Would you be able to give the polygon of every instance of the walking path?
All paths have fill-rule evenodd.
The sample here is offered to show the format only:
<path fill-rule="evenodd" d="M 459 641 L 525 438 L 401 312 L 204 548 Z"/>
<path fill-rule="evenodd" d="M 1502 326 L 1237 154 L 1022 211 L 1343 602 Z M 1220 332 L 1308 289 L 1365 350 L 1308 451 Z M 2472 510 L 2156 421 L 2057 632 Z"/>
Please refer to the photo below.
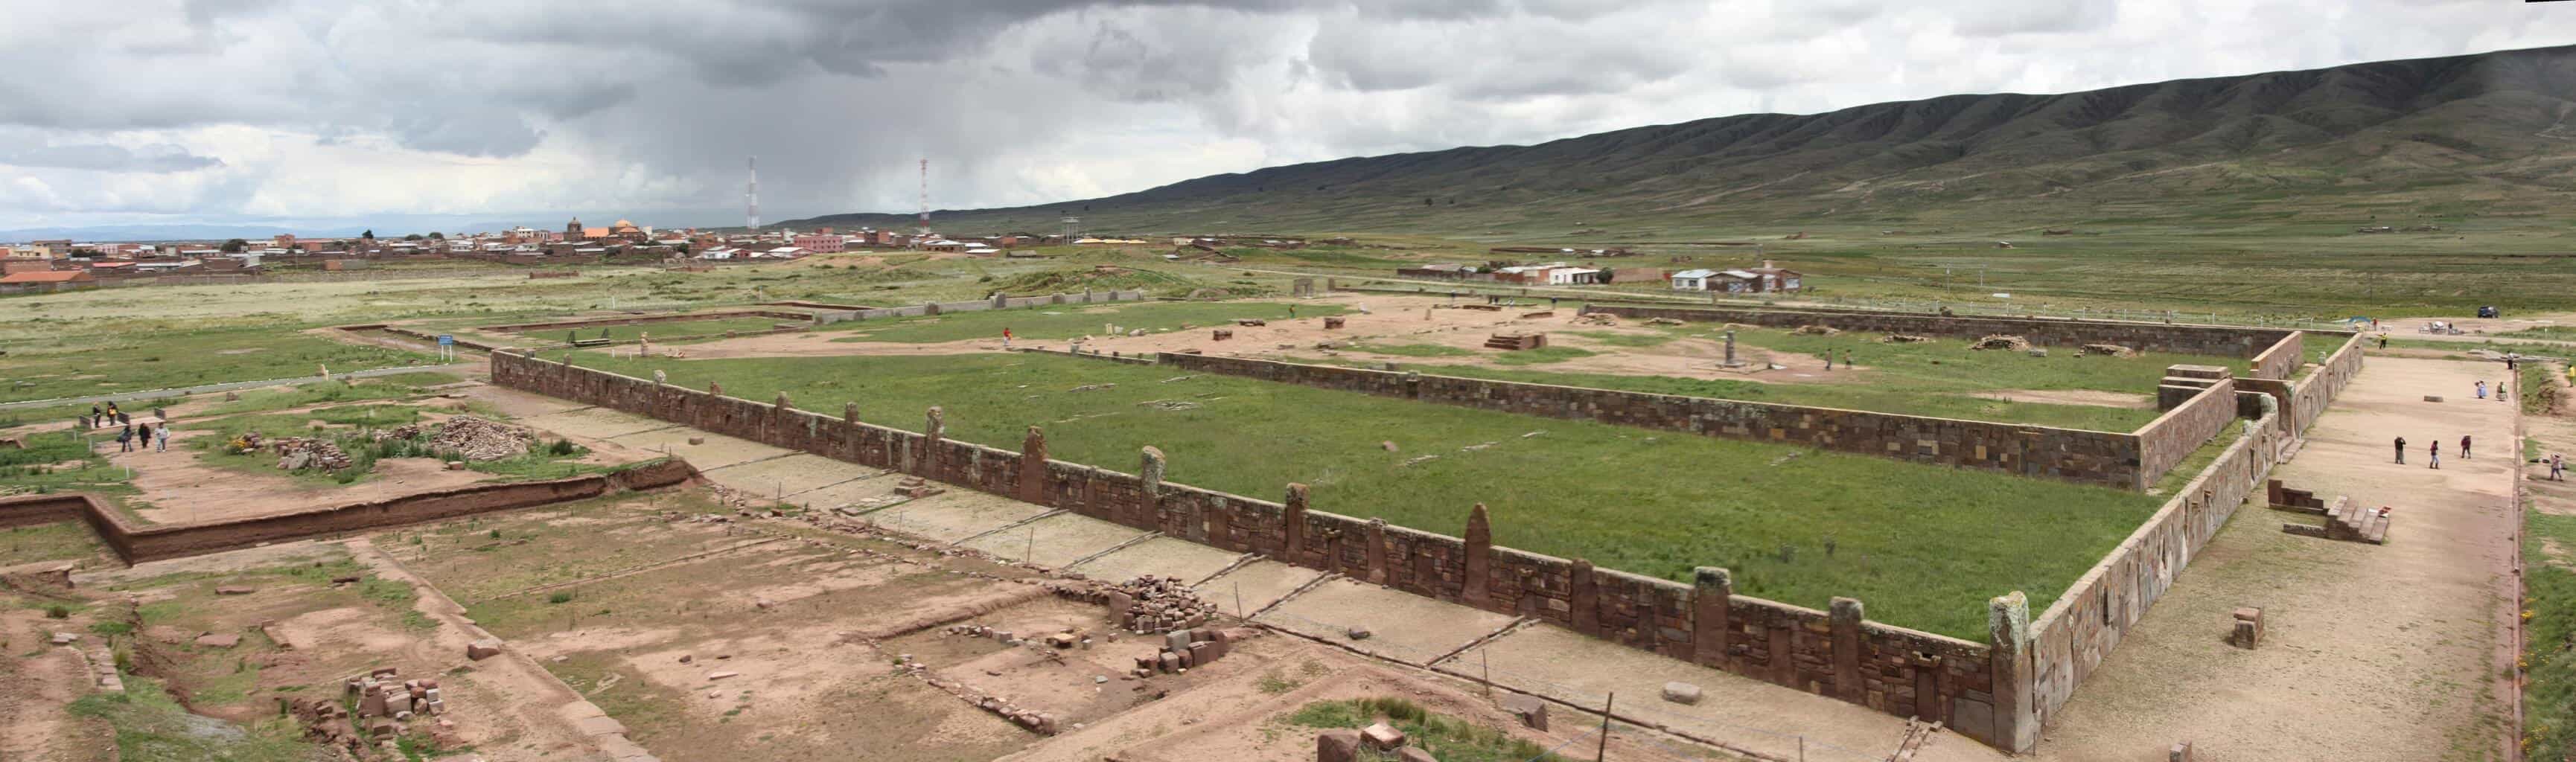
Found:
<path fill-rule="evenodd" d="M 2505 377 L 2501 363 L 2375 357 L 2314 427 L 2294 461 L 2273 472 L 2289 487 L 2394 509 L 2386 546 L 2287 535 L 2278 526 L 2304 517 L 2249 504 L 2221 531 L 2044 730 L 2036 760 L 2158 760 L 2173 743 L 2192 740 L 2205 758 L 2408 762 L 2502 758 L 2508 700 L 2496 683 L 2510 627 L 2510 558 L 2516 529 L 2511 508 L 2520 450 L 2514 437 L 2518 405 L 2474 398 L 2472 384 Z M 2233 608 L 2263 607 L 2267 628 L 2260 648 L 2242 651 L 2225 642 Z M 2424 447 L 2442 441 L 2442 469 L 2428 468 Z M 2408 440 L 2407 465 L 2392 464 L 2392 438 Z M 2474 436 L 2476 458 L 2458 458 L 2462 435 Z"/>
<path fill-rule="evenodd" d="M 179 397 L 197 394 L 244 390 L 322 380 L 319 376 L 214 383 L 181 388 L 134 391 L 92 396 L 0 403 L 0 410 L 24 409 L 68 405 L 131 401 Z M 336 373 L 331 377 L 342 379 L 375 377 L 417 372 L 434 371 L 466 374 L 483 372 L 487 366 L 482 361 L 431 366 L 402 366 Z"/>

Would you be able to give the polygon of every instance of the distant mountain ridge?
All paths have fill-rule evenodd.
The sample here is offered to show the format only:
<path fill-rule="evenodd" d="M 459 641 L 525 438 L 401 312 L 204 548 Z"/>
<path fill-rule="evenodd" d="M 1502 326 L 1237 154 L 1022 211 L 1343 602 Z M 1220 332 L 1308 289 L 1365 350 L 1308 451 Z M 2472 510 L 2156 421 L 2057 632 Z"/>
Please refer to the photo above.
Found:
<path fill-rule="evenodd" d="M 1472 147 L 1317 162 L 1203 177 L 1128 194 L 1019 208 L 934 212 L 934 225 L 959 232 L 1056 230 L 1061 214 L 1082 215 L 1088 229 L 1137 231 L 1282 229 L 1464 231 L 1616 222 L 1697 225 L 1824 221 L 1902 221 L 1971 204 L 2000 204 L 2028 213 L 2082 212 L 2086 206 L 2151 201 L 2174 206 L 2283 194 L 2368 195 L 2447 186 L 2503 205 L 2565 203 L 2576 190 L 2576 45 L 2125 86 L 2059 95 L 1984 94 L 1866 105 L 1811 115 L 1751 114 L 1629 129 L 1521 146 Z M 839 214 L 778 223 L 790 227 L 906 224 L 906 214 Z"/>

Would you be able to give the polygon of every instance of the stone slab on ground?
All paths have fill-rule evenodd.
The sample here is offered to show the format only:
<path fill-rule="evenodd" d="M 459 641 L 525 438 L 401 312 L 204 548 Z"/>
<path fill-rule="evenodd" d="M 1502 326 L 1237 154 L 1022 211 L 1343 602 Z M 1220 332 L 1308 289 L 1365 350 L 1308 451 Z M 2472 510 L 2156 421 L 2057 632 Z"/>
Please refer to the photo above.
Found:
<path fill-rule="evenodd" d="M 1220 610 L 1231 612 L 1235 610 L 1235 595 L 1240 592 L 1242 607 L 1250 611 L 1258 611 L 1324 574 L 1318 570 L 1294 566 L 1265 558 L 1247 564 L 1195 586 L 1203 600 L 1218 601 Z"/>
<path fill-rule="evenodd" d="M 1784 759 L 1797 759 L 1799 737 L 1807 738 L 1810 759 L 1876 759 L 1893 752 L 1906 736 L 1906 720 L 1838 700 L 1698 666 L 1581 635 L 1554 625 L 1527 626 L 1438 665 L 1438 671 L 1473 679 L 1481 676 L 1489 660 L 1493 682 L 1510 690 L 1544 696 L 1597 711 L 1610 692 L 1619 693 L 1616 710 L 1622 716 L 1664 724 L 1686 733 Z M 1973 740 L 1944 731 L 1915 755 L 1921 762 L 2003 760 L 2006 756 Z M 1699 687 L 1702 697 L 1694 706 L 1659 699 L 1666 685 L 1677 681 Z M 1854 750 L 1865 755 L 1829 755 L 1832 749 Z"/>
<path fill-rule="evenodd" d="M 961 490 L 909 501 L 864 515 L 861 519 L 888 529 L 948 543 L 954 543 L 976 535 L 1045 513 L 1049 509 L 997 496 Z"/>
<path fill-rule="evenodd" d="M 703 475 L 717 483 L 764 500 L 780 495 L 794 495 L 826 486 L 877 473 L 877 469 L 806 453 L 798 453 L 781 457 L 749 462 L 716 469 L 700 468 Z"/>
<path fill-rule="evenodd" d="M 674 427 L 673 423 L 605 408 L 587 407 L 515 419 L 512 423 L 557 433 L 604 439 L 646 431 Z"/>
<path fill-rule="evenodd" d="M 855 478 L 788 495 L 786 501 L 818 510 L 829 510 L 837 507 L 863 505 L 862 501 L 889 495 L 903 475 L 897 472 L 872 469 Z"/>
<path fill-rule="evenodd" d="M 1113 523 L 1068 513 L 1048 517 L 1028 524 L 975 538 L 963 545 L 985 551 L 998 558 L 1011 561 L 1029 561 L 1058 569 L 1076 560 L 1104 551 L 1149 533 Z"/>
<path fill-rule="evenodd" d="M 608 438 L 614 444 L 647 451 L 668 453 L 685 459 L 701 470 L 719 468 L 790 454 L 790 450 L 737 438 L 711 434 L 684 427 L 673 427 L 621 435 Z M 688 444 L 691 438 L 703 439 L 701 444 Z"/>
<path fill-rule="evenodd" d="M 1515 618 L 1342 578 L 1325 582 L 1257 617 L 1256 621 L 1412 664 L 1422 664 L 1460 648 L 1509 624 Z M 1353 627 L 1363 627 L 1374 633 L 1367 640 L 1352 641 L 1345 635 Z"/>
<path fill-rule="evenodd" d="M 2486 443 L 2513 443 L 2518 404 L 2430 404 L 2421 399 L 2426 390 L 2457 390 L 2503 375 L 2498 364 L 2375 356 L 2307 434 L 2308 442 L 2274 477 L 2321 494 L 2349 495 L 2359 506 L 2393 506 L 2407 533 L 2385 545 L 2319 542 L 2278 532 L 2273 517 L 2256 503 L 2245 505 L 2081 685 L 2043 732 L 2035 760 L 2096 760 L 2114 752 L 2143 758 L 2187 737 L 2209 756 L 2230 759 L 2332 759 L 2355 762 L 2444 759 L 2502 749 L 2495 718 L 2506 711 L 2489 681 L 2500 671 L 2500 626 L 2512 613 L 2503 602 L 2514 527 L 2511 503 L 2518 462 L 2510 458 L 2446 459 L 2441 470 L 2390 463 L 2389 440 L 2401 434 L 2413 442 L 2452 441 L 2466 434 Z M 2266 609 L 2262 648 L 2232 648 L 2219 630 L 2240 606 Z"/>
<path fill-rule="evenodd" d="M 1195 581 L 1216 573 L 1235 561 L 1239 554 L 1171 537 L 1156 537 L 1115 551 L 1067 569 L 1098 579 L 1121 581 L 1148 574 L 1178 578 L 1187 581 Z M 1222 610 L 1232 613 L 1234 608 L 1231 598 L 1216 599 Z"/>

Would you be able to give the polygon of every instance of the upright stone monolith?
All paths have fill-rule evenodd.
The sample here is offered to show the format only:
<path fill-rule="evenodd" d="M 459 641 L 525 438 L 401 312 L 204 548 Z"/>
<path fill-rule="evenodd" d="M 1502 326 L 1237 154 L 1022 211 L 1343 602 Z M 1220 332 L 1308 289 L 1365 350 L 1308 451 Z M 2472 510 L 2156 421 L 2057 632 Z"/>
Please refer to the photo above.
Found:
<path fill-rule="evenodd" d="M 1286 488 L 1282 511 L 1284 560 L 1293 566 L 1302 562 L 1304 555 L 1303 537 L 1305 528 L 1309 489 L 1305 484 L 1289 483 Z"/>
<path fill-rule="evenodd" d="M 1600 638 L 1602 631 L 1599 621 L 1599 603 L 1598 582 L 1592 562 L 1581 558 L 1576 558 L 1571 561 L 1569 605 L 1573 628 L 1580 634 Z"/>
<path fill-rule="evenodd" d="M 914 459 L 915 475 L 934 479 L 938 473 L 938 460 L 944 439 L 944 410 L 939 406 L 930 406 L 926 412 L 926 421 L 918 453 Z"/>
<path fill-rule="evenodd" d="M 1165 467 L 1165 457 L 1157 447 L 1146 446 L 1141 449 L 1139 474 L 1142 494 L 1141 504 L 1136 507 L 1138 512 L 1127 524 L 1132 527 L 1161 529 L 1160 504 Z"/>
<path fill-rule="evenodd" d="M 1364 540 L 1367 544 L 1364 553 L 1368 569 L 1366 579 L 1371 584 L 1386 584 L 1389 578 L 1386 533 L 1387 522 L 1380 518 L 1372 517 L 1368 523 Z"/>
<path fill-rule="evenodd" d="M 1992 746 L 2014 753 L 2024 753 L 2034 749 L 2039 728 L 2032 693 L 2035 676 L 2032 666 L 2030 615 L 2026 596 L 2018 590 L 1989 600 L 1989 613 L 1992 707 L 1979 705 L 1963 696 L 1954 700 L 1952 726 L 1973 737 L 1991 727 L 1990 735 L 1982 739 Z"/>
<path fill-rule="evenodd" d="M 1461 598 L 1467 605 L 1479 608 L 1491 607 L 1489 582 L 1491 574 L 1491 536 L 1487 506 L 1478 502 L 1471 509 L 1463 535 L 1462 588 Z"/>
<path fill-rule="evenodd" d="M 1730 657 L 1732 580 L 1730 570 L 1720 567 L 1697 567 L 1694 577 L 1692 662 L 1700 665 L 1729 669 Z"/>
<path fill-rule="evenodd" d="M 1737 359 L 1736 344 L 1736 332 L 1728 329 L 1724 334 L 1724 355 L 1721 365 L 1728 368 L 1739 367 L 1743 364 Z"/>
<path fill-rule="evenodd" d="M 708 387 L 708 394 L 712 396 L 720 397 L 724 394 L 719 383 L 714 381 L 710 381 Z"/>
<path fill-rule="evenodd" d="M 853 402 L 845 402 L 842 418 L 845 423 L 855 424 L 859 423 L 857 403 Z"/>
<path fill-rule="evenodd" d="M 773 406 L 774 410 L 778 412 L 782 412 L 793 409 L 788 393 L 782 390 L 778 392 L 774 401 Z"/>
<path fill-rule="evenodd" d="M 1861 623 L 1864 618 L 1864 610 L 1861 600 L 1847 597 L 1833 597 L 1829 609 L 1830 642 L 1832 647 L 1832 663 L 1835 695 L 1848 702 L 1861 703 L 1867 694 L 1861 671 Z"/>
<path fill-rule="evenodd" d="M 1021 452 L 1018 497 L 1021 501 L 1045 506 L 1047 447 L 1041 427 L 1033 425 L 1028 427 Z"/>

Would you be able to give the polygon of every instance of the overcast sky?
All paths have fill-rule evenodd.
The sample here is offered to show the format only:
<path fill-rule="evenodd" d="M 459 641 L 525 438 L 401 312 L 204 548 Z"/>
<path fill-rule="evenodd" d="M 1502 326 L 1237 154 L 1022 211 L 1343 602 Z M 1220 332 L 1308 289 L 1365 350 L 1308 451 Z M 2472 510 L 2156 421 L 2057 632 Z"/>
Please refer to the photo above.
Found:
<path fill-rule="evenodd" d="M 745 157 L 760 157 L 763 216 L 770 221 L 831 212 L 913 210 L 919 158 L 930 159 L 932 207 L 1016 205 L 1120 193 L 1213 173 L 1348 156 L 1546 139 L 1745 112 L 1806 112 L 1962 92 L 2057 92 L 2150 81 L 2576 43 L 2576 4 L 2492 0 L 2055 0 L 1666 2 L 1662 0 L 1240 0 L 1118 3 L 1069 0 L 0 0 L 0 229 L 111 224 L 265 222 L 305 228 L 401 220 L 541 222 L 574 213 L 668 226 L 741 223 Z"/>

